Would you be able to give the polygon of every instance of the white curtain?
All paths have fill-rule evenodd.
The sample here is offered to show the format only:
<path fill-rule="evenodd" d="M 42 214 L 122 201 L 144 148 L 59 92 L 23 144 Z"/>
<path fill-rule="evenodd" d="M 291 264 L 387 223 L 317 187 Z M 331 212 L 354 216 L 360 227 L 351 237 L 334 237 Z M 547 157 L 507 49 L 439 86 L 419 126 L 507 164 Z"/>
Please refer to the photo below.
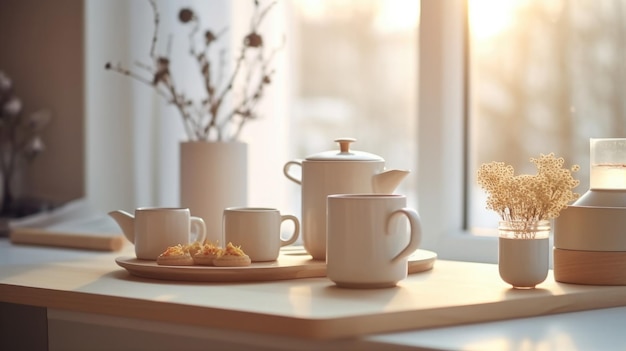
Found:
<path fill-rule="evenodd" d="M 154 25 L 153 11 L 148 1 L 109 0 L 86 0 L 86 26 L 85 31 L 86 49 L 85 60 L 87 95 L 86 112 L 87 197 L 92 206 L 101 211 L 116 209 L 132 210 L 140 206 L 179 206 L 179 142 L 186 139 L 180 116 L 176 110 L 155 93 L 152 87 L 104 68 L 107 61 L 141 72 L 136 63 L 151 64 L 149 54 Z M 262 103 L 262 120 L 250 123 L 240 139 L 249 143 L 249 201 L 251 205 L 277 207 L 289 212 L 294 212 L 293 197 L 288 195 L 290 185 L 282 175 L 282 166 L 288 159 L 287 137 L 289 109 L 288 82 L 284 77 L 289 75 L 287 64 L 288 50 L 276 61 L 277 73 L 271 86 Z M 201 18 L 202 30 L 209 28 L 216 32 L 228 28 L 223 45 L 232 49 L 241 46 L 244 31 L 249 28 L 249 17 L 252 1 L 202 0 L 157 1 L 160 19 L 156 53 L 171 57 L 171 66 L 177 85 L 182 85 L 186 94 L 202 91 L 197 65 L 188 54 L 188 29 L 178 21 L 178 11 L 184 7 L 192 8 Z M 277 6 L 270 30 L 281 35 L 285 34 L 285 7 Z"/>

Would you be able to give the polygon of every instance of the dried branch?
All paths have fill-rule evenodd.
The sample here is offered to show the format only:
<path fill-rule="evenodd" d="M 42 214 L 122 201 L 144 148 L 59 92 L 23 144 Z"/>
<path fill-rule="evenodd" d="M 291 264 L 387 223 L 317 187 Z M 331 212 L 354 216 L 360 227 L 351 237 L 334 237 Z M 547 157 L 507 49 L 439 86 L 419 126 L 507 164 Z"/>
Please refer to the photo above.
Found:
<path fill-rule="evenodd" d="M 214 139 L 218 141 L 236 140 L 240 135 L 242 129 L 248 120 L 256 118 L 255 108 L 263 95 L 265 86 L 270 84 L 274 70 L 269 68 L 277 52 L 284 47 L 285 41 L 265 59 L 263 38 L 258 29 L 269 12 L 275 5 L 275 1 L 264 8 L 255 0 L 250 32 L 244 37 L 243 44 L 235 58 L 234 67 L 228 75 L 224 49 L 219 53 L 217 68 L 212 63 L 210 57 L 212 45 L 224 36 L 225 28 L 216 34 L 210 30 L 202 32 L 204 43 L 201 51 L 197 50 L 196 39 L 200 32 L 200 20 L 194 11 L 188 8 L 181 9 L 178 14 L 179 22 L 190 26 L 188 35 L 190 56 L 196 61 L 206 95 L 197 101 L 192 101 L 185 96 L 176 85 L 170 70 L 171 36 L 169 38 L 165 57 L 155 53 L 158 40 L 159 13 L 155 0 L 148 0 L 152 8 L 155 26 L 149 55 L 152 60 L 152 65 L 138 64 L 139 68 L 149 74 L 147 78 L 124 67 L 120 64 L 114 65 L 107 63 L 105 68 L 130 77 L 144 84 L 152 86 L 168 103 L 173 104 L 180 113 L 189 140 L 209 140 Z M 232 97 L 232 110 L 224 111 L 226 99 Z M 241 91 L 240 95 L 233 95 L 236 89 Z M 248 60 L 249 53 L 253 54 L 252 59 Z M 214 79 L 214 69 L 218 79 Z M 235 87 L 241 83 L 241 87 Z"/>
<path fill-rule="evenodd" d="M 150 56 L 153 60 L 156 59 L 155 54 L 155 49 L 157 42 L 158 34 L 158 30 L 160 19 L 156 3 L 154 0 L 149 0 L 149 2 L 151 6 L 153 11 L 154 23 L 154 29 L 151 43 L 150 52 Z"/>

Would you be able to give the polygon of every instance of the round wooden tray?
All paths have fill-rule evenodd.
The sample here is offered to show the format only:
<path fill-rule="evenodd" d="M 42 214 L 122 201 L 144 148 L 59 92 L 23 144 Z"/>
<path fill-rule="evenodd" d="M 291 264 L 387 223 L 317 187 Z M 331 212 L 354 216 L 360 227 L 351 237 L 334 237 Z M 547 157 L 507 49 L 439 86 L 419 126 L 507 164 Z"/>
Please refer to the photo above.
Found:
<path fill-rule="evenodd" d="M 626 285 L 626 252 L 622 251 L 591 251 L 569 250 L 554 248 L 554 277 L 556 281 L 564 283 L 582 284 L 589 285 Z"/>
<path fill-rule="evenodd" d="M 278 260 L 270 262 L 254 262 L 250 266 L 240 267 L 188 266 L 169 266 L 159 265 L 154 261 L 137 259 L 133 257 L 119 257 L 115 259 L 116 263 L 127 270 L 132 275 L 148 278 L 165 280 L 215 282 L 269 281 L 317 277 L 326 277 L 326 262 L 319 260 L 314 260 L 302 249 L 289 249 L 281 251 Z M 421 272 L 432 269 L 437 257 L 436 253 L 419 249 L 409 257 L 408 270 L 409 274 Z"/>

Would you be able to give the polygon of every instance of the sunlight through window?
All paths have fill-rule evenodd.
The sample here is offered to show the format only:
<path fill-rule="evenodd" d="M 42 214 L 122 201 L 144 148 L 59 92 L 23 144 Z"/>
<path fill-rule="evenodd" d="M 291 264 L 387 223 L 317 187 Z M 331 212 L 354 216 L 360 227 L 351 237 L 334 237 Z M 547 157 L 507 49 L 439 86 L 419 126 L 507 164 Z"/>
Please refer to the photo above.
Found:
<path fill-rule="evenodd" d="M 485 194 L 476 187 L 475 172 L 482 163 L 498 161 L 513 165 L 517 173 L 536 173 L 528 158 L 553 152 L 565 158 L 567 165 L 578 164 L 582 170 L 575 175 L 582 182 L 575 191 L 580 192 L 589 187 L 589 138 L 625 137 L 626 131 L 626 114 L 623 103 L 626 98 L 626 69 L 623 58 L 626 54 L 624 17 L 626 9 L 622 0 L 609 0 L 598 2 L 593 0 L 567 1 L 516 0 L 506 1 L 469 0 L 468 12 L 470 27 L 469 50 L 469 128 L 468 215 L 470 228 L 495 228 L 498 217 L 485 209 Z"/>

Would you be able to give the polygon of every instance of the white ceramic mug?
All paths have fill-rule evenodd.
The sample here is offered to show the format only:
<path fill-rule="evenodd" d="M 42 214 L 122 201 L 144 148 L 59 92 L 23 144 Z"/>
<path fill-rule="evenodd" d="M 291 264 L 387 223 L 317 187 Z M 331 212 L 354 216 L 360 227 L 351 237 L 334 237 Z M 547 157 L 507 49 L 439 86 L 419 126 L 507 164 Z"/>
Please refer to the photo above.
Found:
<path fill-rule="evenodd" d="M 368 194 L 345 194 L 341 195 L 330 195 L 327 199 L 328 208 L 327 235 L 327 277 L 341 287 L 354 288 L 374 288 L 391 287 L 407 277 L 408 265 L 408 256 L 418 248 L 421 240 L 421 225 L 418 213 L 414 210 L 406 207 L 406 197 L 402 195 Z M 401 217 L 407 217 L 411 232 L 407 233 L 406 221 Z"/>
<path fill-rule="evenodd" d="M 279 254 L 280 248 L 294 243 L 298 239 L 300 228 L 300 224 L 297 218 L 292 215 L 281 215 L 278 209 L 270 208 L 236 207 L 224 209 L 223 218 L 223 226 L 225 241 L 226 243 L 231 242 L 235 245 L 240 246 L 243 251 L 248 255 L 253 262 L 270 261 L 276 260 Z M 281 237 L 281 227 L 283 222 L 288 220 L 292 221 L 294 226 L 290 236 L 287 240 Z"/>
<path fill-rule="evenodd" d="M 188 208 L 139 208 L 135 210 L 133 231 L 124 230 L 124 234 L 130 241 L 134 243 L 136 256 L 140 259 L 154 260 L 170 246 L 180 244 L 184 245 L 196 241 L 202 242 L 206 237 L 206 228 L 203 219 L 198 217 L 192 217 Z"/>

